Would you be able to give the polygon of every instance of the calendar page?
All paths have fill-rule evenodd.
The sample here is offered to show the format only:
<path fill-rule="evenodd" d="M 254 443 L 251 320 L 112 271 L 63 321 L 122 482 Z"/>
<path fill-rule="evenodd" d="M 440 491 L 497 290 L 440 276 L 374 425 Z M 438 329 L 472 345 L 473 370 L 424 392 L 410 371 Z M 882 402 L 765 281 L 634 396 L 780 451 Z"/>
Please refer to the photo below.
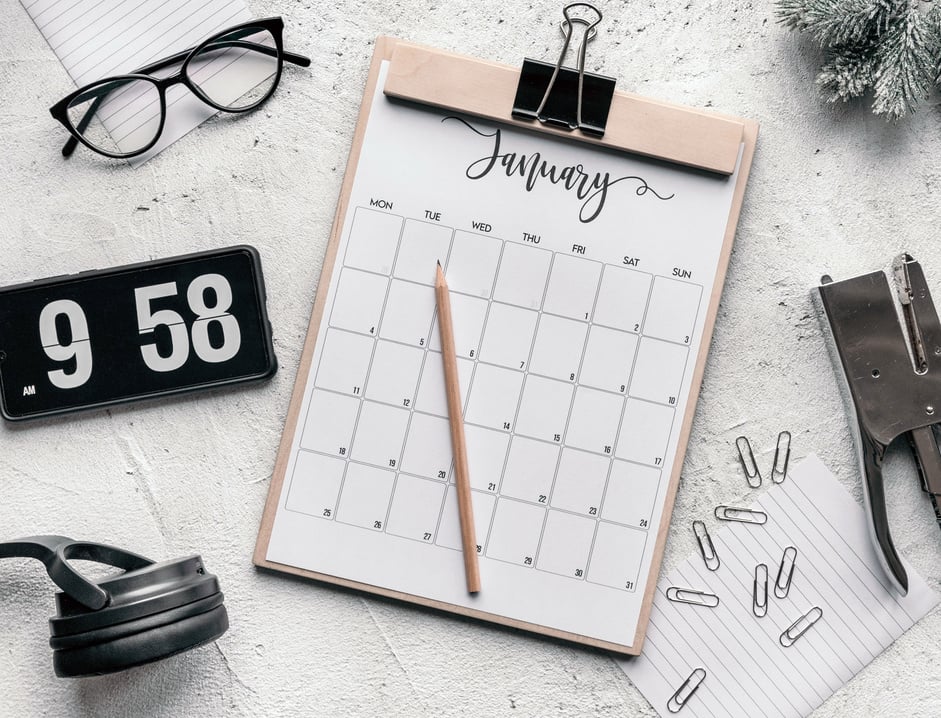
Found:
<path fill-rule="evenodd" d="M 683 462 L 676 452 L 685 415 L 691 411 L 690 384 L 703 344 L 706 311 L 713 293 L 736 180 L 550 138 L 456 114 L 396 103 L 384 98 L 385 62 L 380 73 L 354 179 L 267 552 L 267 560 L 540 627 L 632 646 L 655 551 L 670 480 Z M 439 260 L 450 287 L 482 586 L 477 596 L 466 591 L 434 284 Z"/>

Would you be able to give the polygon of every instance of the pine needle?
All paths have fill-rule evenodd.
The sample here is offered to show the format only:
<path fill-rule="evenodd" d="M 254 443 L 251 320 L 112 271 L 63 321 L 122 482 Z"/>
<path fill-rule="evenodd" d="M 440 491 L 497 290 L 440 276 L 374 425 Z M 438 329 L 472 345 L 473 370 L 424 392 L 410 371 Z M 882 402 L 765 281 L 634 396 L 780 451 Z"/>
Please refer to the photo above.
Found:
<path fill-rule="evenodd" d="M 906 0 L 778 0 L 779 21 L 786 26 L 801 31 L 807 31 L 822 47 L 863 44 L 873 35 L 879 35 L 885 32 L 891 19 L 899 10 Z"/>
<path fill-rule="evenodd" d="M 881 39 L 875 54 L 874 88 L 873 112 L 896 120 L 913 111 L 918 102 L 926 98 L 931 85 L 936 76 L 936 61 L 928 49 L 927 42 L 929 34 L 924 15 L 920 12 L 917 3 L 912 2 L 902 17 L 892 24 Z"/>
<path fill-rule="evenodd" d="M 816 83 L 829 103 L 834 103 L 841 100 L 844 102 L 864 95 L 873 83 L 873 48 L 871 44 L 836 47 L 828 53 L 828 58 L 816 78 Z"/>
<path fill-rule="evenodd" d="M 941 2 L 936 0 L 932 5 L 925 19 L 927 30 L 927 44 L 930 50 L 934 54 L 935 62 L 933 69 L 934 82 L 941 87 Z"/>

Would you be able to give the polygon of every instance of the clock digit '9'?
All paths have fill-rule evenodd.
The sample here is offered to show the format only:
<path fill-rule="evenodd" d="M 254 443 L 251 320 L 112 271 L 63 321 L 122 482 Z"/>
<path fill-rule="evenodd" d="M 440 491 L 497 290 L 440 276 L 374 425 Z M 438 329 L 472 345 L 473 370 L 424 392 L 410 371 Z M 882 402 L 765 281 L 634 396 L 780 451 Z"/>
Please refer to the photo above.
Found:
<path fill-rule="evenodd" d="M 61 389 L 73 389 L 84 385 L 92 375 L 93 361 L 87 319 L 80 305 L 72 300 L 63 299 L 49 302 L 40 313 L 39 324 L 40 338 L 44 352 L 51 359 L 58 362 L 69 362 L 74 359 L 75 367 L 70 373 L 63 369 L 56 369 L 48 372 L 48 378 L 53 385 Z M 60 327 L 67 330 L 67 337 L 62 337 L 59 331 Z M 64 318 L 65 322 L 60 322 L 59 317 Z"/>

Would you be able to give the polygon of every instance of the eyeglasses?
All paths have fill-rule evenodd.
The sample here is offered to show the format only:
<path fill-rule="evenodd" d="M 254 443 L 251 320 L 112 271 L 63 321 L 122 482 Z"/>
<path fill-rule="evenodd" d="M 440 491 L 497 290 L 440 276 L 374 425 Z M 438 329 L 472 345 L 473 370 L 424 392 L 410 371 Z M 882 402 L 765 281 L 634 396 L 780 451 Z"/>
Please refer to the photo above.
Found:
<path fill-rule="evenodd" d="M 71 135 L 61 151 L 65 157 L 71 156 L 79 142 L 96 152 L 111 158 L 128 158 L 144 153 L 156 144 L 164 128 L 167 108 L 167 90 L 178 83 L 184 85 L 203 102 L 220 111 L 242 113 L 256 109 L 272 95 L 280 79 L 284 60 L 307 68 L 311 63 L 309 58 L 284 51 L 282 36 L 284 24 L 281 17 L 273 17 L 249 22 L 221 31 L 194 47 L 148 65 L 128 74 L 101 79 L 71 93 L 50 108 L 51 115 L 64 125 Z M 181 63 L 180 72 L 164 78 L 153 77 L 152 73 Z"/>

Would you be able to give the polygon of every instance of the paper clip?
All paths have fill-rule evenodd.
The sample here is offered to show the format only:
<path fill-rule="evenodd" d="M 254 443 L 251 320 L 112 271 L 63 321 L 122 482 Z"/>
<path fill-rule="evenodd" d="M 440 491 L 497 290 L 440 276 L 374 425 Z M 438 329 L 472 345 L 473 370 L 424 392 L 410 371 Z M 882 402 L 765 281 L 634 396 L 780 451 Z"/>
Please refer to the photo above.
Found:
<path fill-rule="evenodd" d="M 778 484 L 782 483 L 786 478 L 790 452 L 791 435 L 789 431 L 781 431 L 778 436 L 771 476 L 772 482 Z"/>
<path fill-rule="evenodd" d="M 731 521 L 761 525 L 766 523 L 768 518 L 766 513 L 757 509 L 742 508 L 720 505 L 715 508 L 715 515 L 718 520 Z"/>
<path fill-rule="evenodd" d="M 793 546 L 789 546 L 785 548 L 780 564 L 774 587 L 774 594 L 777 598 L 782 599 L 788 595 L 795 567 L 795 563 L 797 555 L 797 549 Z M 782 577 L 784 577 L 784 581 L 782 583 Z M 786 570 L 786 576 L 784 576 Z"/>
<path fill-rule="evenodd" d="M 753 612 L 756 617 L 763 617 L 767 614 L 768 604 L 768 568 L 766 564 L 760 562 L 755 568 L 753 587 Z M 759 590 L 759 583 L 763 584 L 760 592 Z"/>
<path fill-rule="evenodd" d="M 749 440 L 744 436 L 739 436 L 736 440 L 736 444 L 743 469 L 745 473 L 748 484 L 750 488 L 760 488 L 762 480 Z"/>
<path fill-rule="evenodd" d="M 819 621 L 823 614 L 822 609 L 815 606 L 797 620 L 781 634 L 779 640 L 782 646 L 789 647 L 795 643 L 806 631 Z"/>
<path fill-rule="evenodd" d="M 686 704 L 706 678 L 706 670 L 700 667 L 693 670 L 690 675 L 668 701 L 666 706 L 671 713 L 678 713 Z"/>
<path fill-rule="evenodd" d="M 704 523 L 700 520 L 695 520 L 692 525 L 694 533 L 698 542 L 701 554 L 708 570 L 713 571 L 717 570 L 721 564 L 710 536 Z"/>
<path fill-rule="evenodd" d="M 675 587 L 669 587 L 666 591 L 666 596 L 668 600 L 675 602 L 704 606 L 713 608 L 719 605 L 719 599 L 717 595 L 705 592 L 687 588 Z"/>

